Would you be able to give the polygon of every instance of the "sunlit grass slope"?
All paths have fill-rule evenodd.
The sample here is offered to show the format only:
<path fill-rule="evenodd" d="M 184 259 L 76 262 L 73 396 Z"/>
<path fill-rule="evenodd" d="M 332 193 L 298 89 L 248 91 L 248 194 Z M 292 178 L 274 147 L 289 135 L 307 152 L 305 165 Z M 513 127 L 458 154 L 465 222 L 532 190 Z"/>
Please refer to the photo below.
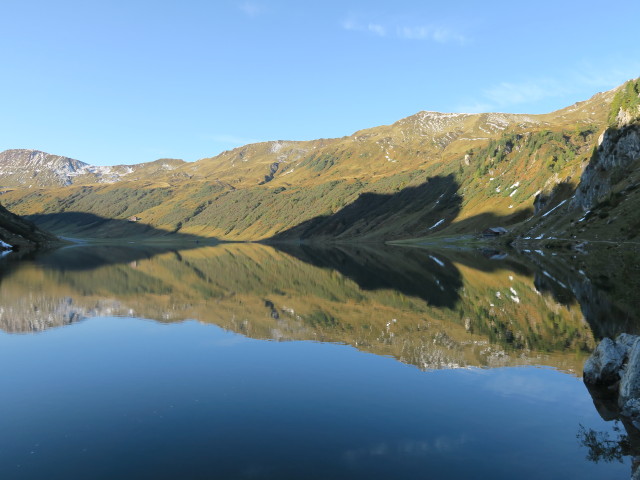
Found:
<path fill-rule="evenodd" d="M 551 192 L 560 184 L 575 185 L 592 152 L 597 139 L 606 126 L 614 91 L 599 94 L 588 100 L 546 115 L 489 114 L 447 114 L 424 111 L 390 125 L 363 130 L 346 137 L 302 142 L 280 141 L 252 144 L 192 163 L 174 163 L 170 171 L 153 170 L 153 175 L 136 174 L 111 184 L 91 183 L 82 178 L 72 185 L 44 188 L 15 188 L 2 196 L 3 203 L 20 215 L 40 215 L 36 220 L 45 224 L 47 219 L 66 212 L 90 213 L 104 218 L 125 219 L 134 216 L 157 231 L 186 233 L 226 240 L 260 240 L 276 236 L 281 240 L 313 239 L 338 241 L 359 238 L 374 241 L 417 237 L 440 232 L 453 233 L 477 232 L 491 226 L 509 225 L 529 217 L 537 193 Z M 74 229 L 56 225 L 55 232 L 72 234 Z M 367 201 L 376 207 L 370 211 Z"/>

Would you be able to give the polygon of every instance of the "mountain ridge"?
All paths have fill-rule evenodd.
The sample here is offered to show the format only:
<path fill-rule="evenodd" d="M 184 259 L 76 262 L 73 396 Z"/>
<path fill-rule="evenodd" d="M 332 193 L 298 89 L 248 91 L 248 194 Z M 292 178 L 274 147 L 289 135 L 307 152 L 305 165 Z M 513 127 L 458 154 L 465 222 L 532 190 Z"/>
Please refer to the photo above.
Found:
<path fill-rule="evenodd" d="M 143 170 L 147 174 L 172 170 L 186 162 L 178 159 L 159 159 L 154 161 L 131 165 L 98 166 L 68 157 L 53 154 L 33 149 L 9 149 L 0 153 L 0 188 L 21 188 L 67 186 L 75 184 L 114 183 Z"/>
<path fill-rule="evenodd" d="M 412 123 L 415 119 L 425 129 L 431 129 L 438 133 L 438 127 L 433 125 L 443 122 L 440 120 L 464 117 L 478 119 L 486 117 L 485 124 L 495 130 L 502 130 L 506 127 L 516 123 L 515 119 L 520 119 L 519 126 L 524 126 L 528 124 L 550 126 L 553 122 L 548 122 L 548 117 L 562 112 L 569 113 L 594 101 L 611 96 L 622 87 L 617 87 L 611 90 L 597 93 L 587 100 L 577 102 L 572 105 L 548 113 L 538 114 L 495 112 L 472 113 L 454 112 L 442 112 L 423 110 L 398 120 L 390 124 L 364 128 L 356 131 L 351 134 L 340 137 L 321 138 L 310 140 L 271 140 L 246 144 L 232 149 L 223 151 L 211 157 L 206 157 L 189 162 L 179 159 L 165 158 L 134 164 L 95 165 L 79 160 L 34 149 L 8 149 L 0 153 L 0 167 L 10 159 L 5 158 L 22 153 L 37 157 L 40 164 L 44 163 L 42 158 L 58 159 L 72 165 L 70 171 L 73 173 L 84 170 L 90 173 L 98 172 L 104 174 L 115 173 L 122 177 L 126 176 L 127 172 L 120 173 L 116 170 L 157 164 L 161 162 L 169 163 L 176 163 L 181 166 L 214 159 L 229 153 L 255 146 L 268 145 L 276 154 L 283 146 L 321 143 L 321 144 L 355 137 L 359 139 L 373 131 Z M 0 170 L 0 178 L 4 179 L 7 173 Z M 430 117 L 431 122 L 424 123 L 425 117 Z M 515 121 L 509 122 L 509 117 Z M 448 130 L 440 131 L 445 134 Z M 476 139 L 489 139 L 490 137 Z"/>
<path fill-rule="evenodd" d="M 328 218 L 367 195 L 380 203 L 376 218 L 354 218 L 352 226 L 344 224 L 344 217 L 324 223 L 327 227 L 316 235 L 323 241 L 348 241 L 358 238 L 374 241 L 399 239 L 437 233 L 477 233 L 490 226 L 510 226 L 536 210 L 535 199 L 542 194 L 550 194 L 564 182 L 576 186 L 601 133 L 608 127 L 611 105 L 622 86 L 548 114 L 456 113 L 420 112 L 390 124 L 360 130 L 346 137 L 300 141 L 272 141 L 246 145 L 194 162 L 177 161 L 167 169 L 159 161 L 130 166 L 134 170 L 112 182 L 96 181 L 96 177 L 74 175 L 72 184 L 42 187 L 6 186 L 7 176 L 0 173 L 0 185 L 4 186 L 3 202 L 18 214 L 48 216 L 66 212 L 84 212 L 107 218 L 125 219 L 134 216 L 149 225 L 166 231 L 211 236 L 224 240 L 263 240 L 290 232 L 289 240 L 296 240 L 296 227 L 317 218 Z M 402 212 L 393 212 L 395 195 L 410 187 L 420 191 L 434 179 L 447 179 L 453 189 L 447 198 L 428 194 L 416 205 L 405 191 Z M 456 195 L 460 206 L 443 215 L 441 204 Z"/>

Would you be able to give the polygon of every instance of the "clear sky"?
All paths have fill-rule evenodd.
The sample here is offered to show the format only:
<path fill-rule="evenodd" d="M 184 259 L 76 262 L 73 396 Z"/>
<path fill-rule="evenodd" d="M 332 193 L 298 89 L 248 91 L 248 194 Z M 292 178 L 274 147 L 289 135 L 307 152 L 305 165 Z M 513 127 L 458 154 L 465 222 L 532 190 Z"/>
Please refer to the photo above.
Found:
<path fill-rule="evenodd" d="M 278 1 L 274 0 L 206 1 L 189 0 L 67 1 L 0 0 L 0 148 L 34 148 L 100 165 L 144 162 L 166 157 L 196 160 L 250 142 L 281 139 L 300 140 L 348 135 L 359 129 L 391 123 L 422 110 L 467 112 L 490 111 L 541 113 L 561 108 L 640 75 L 640 53 L 637 38 L 640 3 L 636 0 L 611 2 L 577 1 L 494 2 L 488 1 Z"/>

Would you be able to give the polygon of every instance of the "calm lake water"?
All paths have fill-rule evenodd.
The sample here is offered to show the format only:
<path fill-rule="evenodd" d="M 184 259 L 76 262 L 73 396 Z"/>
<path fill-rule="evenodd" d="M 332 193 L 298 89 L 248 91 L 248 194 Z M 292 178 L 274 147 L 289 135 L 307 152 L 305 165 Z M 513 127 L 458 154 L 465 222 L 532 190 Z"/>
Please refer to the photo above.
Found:
<path fill-rule="evenodd" d="M 618 452 L 605 456 L 587 445 L 585 431 L 614 444 L 624 432 L 616 421 L 603 421 L 581 379 L 582 364 L 602 336 L 637 329 L 635 318 L 608 319 L 606 311 L 617 311 L 606 295 L 593 289 L 587 278 L 558 262 L 488 252 L 446 253 L 404 248 L 342 248 L 322 251 L 289 247 L 285 252 L 263 245 L 228 245 L 179 250 L 171 247 L 71 247 L 20 259 L 2 258 L 0 266 L 0 410 L 0 479 L 248 479 L 255 478 L 514 479 L 628 479 L 632 461 Z"/>

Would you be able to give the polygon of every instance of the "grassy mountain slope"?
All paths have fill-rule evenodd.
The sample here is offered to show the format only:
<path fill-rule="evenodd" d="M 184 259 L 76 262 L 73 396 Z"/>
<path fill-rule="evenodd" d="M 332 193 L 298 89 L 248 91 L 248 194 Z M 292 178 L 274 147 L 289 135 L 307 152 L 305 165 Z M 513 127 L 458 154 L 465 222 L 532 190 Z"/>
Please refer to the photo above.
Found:
<path fill-rule="evenodd" d="M 180 165 L 170 171 L 124 176 L 110 184 L 98 183 L 11 190 L 3 195 L 3 202 L 16 213 L 50 219 L 62 213 L 79 212 L 122 220 L 136 214 L 142 222 L 160 230 L 215 237 L 225 240 L 255 240 L 275 237 L 280 240 L 312 239 L 346 241 L 356 238 L 375 241 L 416 237 L 433 234 L 475 233 L 491 226 L 515 224 L 534 214 L 536 197 L 568 186 L 574 189 L 583 170 L 588 163 L 599 135 L 606 128 L 615 91 L 610 91 L 564 109 L 546 115 L 484 114 L 446 114 L 424 111 L 390 125 L 360 131 L 348 137 L 300 142 L 267 142 L 240 147 L 214 157 Z M 55 231 L 64 232 L 63 224 Z"/>
<path fill-rule="evenodd" d="M 577 184 L 566 185 L 563 192 L 556 191 L 544 199 L 546 212 L 551 206 L 556 208 L 552 215 L 540 215 L 523 224 L 517 231 L 522 239 L 541 237 L 563 239 L 577 239 L 589 241 L 614 240 L 619 243 L 637 243 L 640 232 L 640 150 L 640 79 L 626 83 L 617 93 L 610 108 L 607 128 L 600 136 Z"/>

